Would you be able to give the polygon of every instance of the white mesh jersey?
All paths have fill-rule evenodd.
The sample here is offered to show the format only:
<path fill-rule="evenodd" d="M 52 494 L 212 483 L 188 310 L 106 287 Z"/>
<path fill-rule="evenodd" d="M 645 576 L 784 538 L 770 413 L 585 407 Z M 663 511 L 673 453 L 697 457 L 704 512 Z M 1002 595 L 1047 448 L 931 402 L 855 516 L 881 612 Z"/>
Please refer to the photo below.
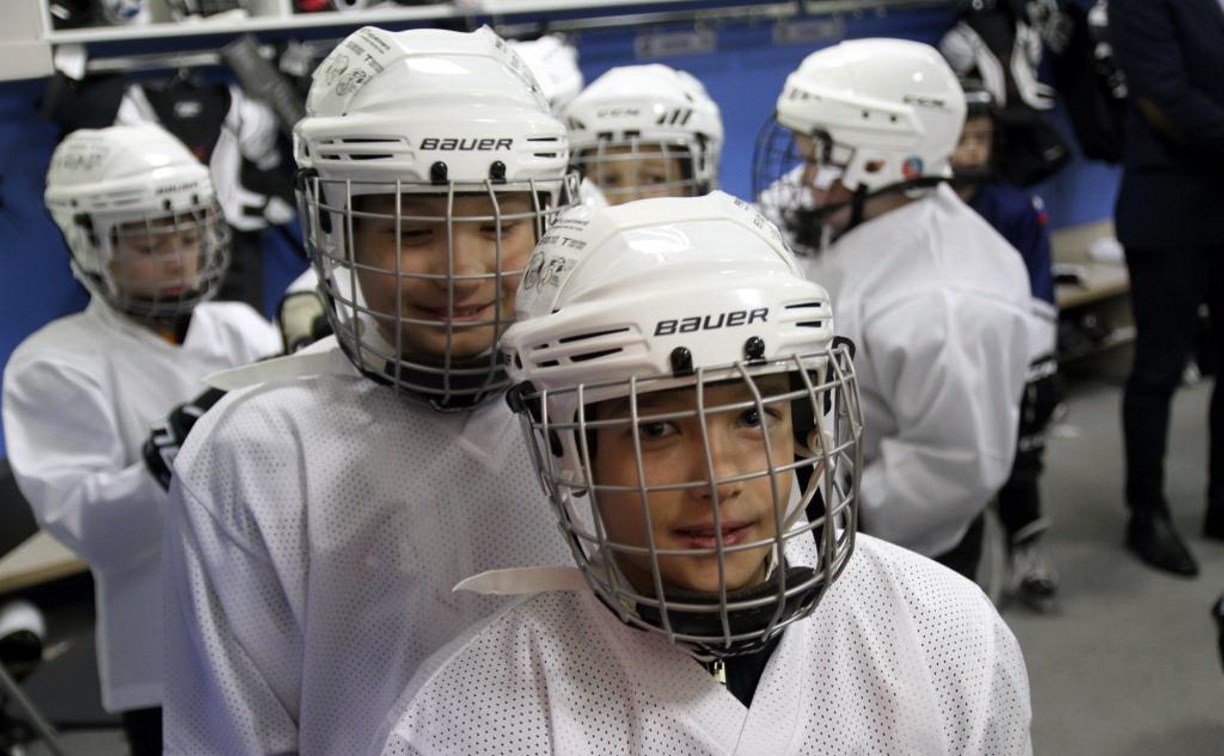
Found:
<path fill-rule="evenodd" d="M 421 661 L 475 621 L 493 613 L 506 600 L 450 590 L 461 579 L 489 569 L 531 565 L 572 564 L 513 413 L 500 398 L 470 412 L 440 413 L 358 375 L 332 339 L 319 342 L 304 359 L 331 359 L 321 374 L 267 383 L 227 395 L 196 428 L 177 460 L 167 550 L 167 692 L 164 717 L 167 754 L 357 754 L 370 747 L 375 731 Z"/>
<path fill-rule="evenodd" d="M 589 592 L 551 592 L 534 595 L 471 631 L 423 665 L 388 721 L 393 723 L 382 756 L 450 754 L 658 754 L 662 756 L 729 754 L 840 756 L 847 754 L 1003 756 L 1031 754 L 1028 684 L 1022 656 L 1014 637 L 977 586 L 931 561 L 870 537 L 859 536 L 854 555 L 811 617 L 787 628 L 764 672 L 750 707 L 745 707 L 693 659 L 658 636 L 625 626 Z"/>
<path fill-rule="evenodd" d="M 833 303 L 837 331 L 857 344 L 855 364 L 862 399 L 864 467 L 861 488 L 861 531 L 933 557 L 952 549 L 1009 476 L 1015 450 L 1019 418 L 1018 409 L 1032 352 L 1033 310 L 1027 272 L 1020 254 L 944 184 L 926 197 L 871 220 L 847 232 L 823 252 L 799 259 L 809 278 L 825 286 Z"/>
<path fill-rule="evenodd" d="M 182 345 L 174 345 L 95 298 L 84 312 L 59 319 L 28 337 L 12 354 L 4 374 L 3 417 L 9 459 L 18 484 L 42 528 L 90 564 L 95 583 L 99 674 L 104 708 L 114 712 L 159 705 L 162 697 L 162 583 L 161 552 L 166 494 L 144 466 L 141 449 L 153 423 L 162 419 L 176 406 L 205 391 L 204 376 L 275 353 L 281 342 L 275 329 L 247 304 L 207 303 L 196 307 Z"/>

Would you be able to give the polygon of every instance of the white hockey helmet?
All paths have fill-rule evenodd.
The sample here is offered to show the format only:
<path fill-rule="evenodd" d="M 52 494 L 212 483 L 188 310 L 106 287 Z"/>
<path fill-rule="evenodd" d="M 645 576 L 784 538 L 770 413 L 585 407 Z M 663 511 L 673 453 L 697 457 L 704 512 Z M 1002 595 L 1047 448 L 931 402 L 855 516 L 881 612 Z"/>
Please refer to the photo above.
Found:
<path fill-rule="evenodd" d="M 531 41 L 510 40 L 509 43 L 529 67 L 554 113 L 560 114 L 568 103 L 581 91 L 584 85 L 584 77 L 578 65 L 578 50 L 560 35 L 548 34 Z"/>
<path fill-rule="evenodd" d="M 630 181 L 627 186 L 605 185 L 598 180 L 602 167 L 619 161 L 627 164 L 660 153 L 666 158 L 679 158 L 681 175 L 663 177 L 663 181 L 648 188 L 672 196 L 697 196 L 718 188 L 719 165 L 724 133 L 719 107 L 710 97 L 701 82 L 690 74 L 661 64 L 614 67 L 594 81 L 569 104 L 564 113 L 575 161 L 586 177 L 594 179 L 610 202 L 616 204 L 637 198 L 645 183 Z"/>
<path fill-rule="evenodd" d="M 937 50 L 923 43 L 897 39 L 864 39 L 844 42 L 809 55 L 789 77 L 777 102 L 776 122 L 790 131 L 825 142 L 822 146 L 829 156 L 844 152 L 841 181 L 848 189 L 866 188 L 870 192 L 923 177 L 950 178 L 949 159 L 963 127 L 966 105 L 958 79 Z M 883 163 L 878 170 L 869 170 L 870 164 Z"/>
<path fill-rule="evenodd" d="M 626 623 L 660 633 L 699 656 L 730 656 L 751 652 L 811 611 L 852 552 L 856 522 L 861 416 L 849 345 L 834 341 L 831 305 L 824 289 L 803 276 L 775 227 L 744 203 L 719 191 L 705 197 L 648 199 L 609 208 L 583 206 L 569 209 L 538 245 L 520 287 L 518 319 L 501 341 L 514 384 L 508 399 L 524 418 L 543 485 L 552 501 L 577 562 L 591 588 Z M 728 472 L 717 463 L 706 430 L 699 445 L 707 460 L 694 481 L 641 480 L 629 487 L 596 481 L 596 431 L 639 428 L 685 416 L 705 422 L 718 413 L 755 411 L 760 418 L 784 403 L 791 407 L 794 456 L 785 455 L 763 437 L 758 470 Z M 607 521 L 610 498 L 628 492 L 643 521 L 649 524 L 648 497 L 680 489 L 712 492 L 713 546 L 678 550 L 649 536 L 645 545 L 617 539 Z M 747 480 L 764 481 L 776 525 L 752 543 L 724 544 L 718 489 Z M 718 589 L 697 593 L 664 583 L 660 563 L 686 559 L 718 559 Z M 752 549 L 768 551 L 769 575 L 749 585 L 727 586 L 724 557 Z M 691 389 L 697 408 L 683 413 L 637 407 L 644 396 L 674 389 Z M 715 386 L 747 387 L 752 399 L 730 407 L 702 404 Z M 815 535 L 815 564 L 780 563 L 791 541 L 810 543 Z M 648 564 L 649 586 L 627 579 L 621 559 L 629 554 Z M 607 400 L 624 400 L 630 410 L 622 417 L 607 417 L 592 408 Z M 777 373 L 787 377 L 783 388 L 765 388 L 759 381 Z M 635 444 L 636 470 L 645 470 L 641 444 Z"/>
<path fill-rule="evenodd" d="M 73 258 L 73 272 L 89 291 L 120 311 L 139 319 L 172 320 L 190 312 L 198 303 L 214 297 L 229 265 L 229 231 L 216 199 L 209 171 L 178 139 L 157 125 L 144 124 L 73 131 L 58 145 L 50 160 L 44 199 L 52 217 L 62 231 Z"/>
<path fill-rule="evenodd" d="M 821 249 L 832 235 L 849 229 L 829 227 L 826 219 L 841 206 L 851 206 L 850 228 L 862 221 L 866 199 L 891 190 L 913 192 L 951 177 L 950 157 L 958 142 L 966 111 L 965 97 L 952 70 L 935 49 L 922 43 L 897 39 L 864 39 L 847 41 L 810 54 L 787 79 L 773 115 L 759 136 L 753 160 L 753 194 L 765 213 L 785 227 L 797 251 L 809 253 Z M 854 194 L 852 202 L 817 206 L 812 191 L 826 192 L 837 180 Z"/>
<path fill-rule="evenodd" d="M 577 177 L 568 173 L 568 140 L 563 124 L 553 116 L 527 65 L 487 26 L 470 33 L 423 29 L 395 32 L 365 26 L 342 41 L 315 71 L 304 117 L 295 127 L 295 155 L 299 170 L 299 200 L 306 225 L 306 237 L 338 341 L 363 374 L 425 399 L 439 409 L 457 409 L 484 400 L 506 386 L 494 339 L 513 317 L 510 299 L 523 266 L 503 255 L 503 228 L 527 222 L 539 238 L 554 214 L 576 197 Z M 445 242 L 447 262 L 439 275 L 403 270 L 404 252 L 387 268 L 359 262 L 352 236 L 355 224 L 367 219 L 391 222 L 397 244 L 403 244 L 404 224 L 434 223 Z M 362 278 L 377 274 L 393 281 L 397 289 L 428 281 L 446 289 L 442 316 L 423 319 L 405 313 L 414 304 L 398 293 L 392 307 L 379 309 L 363 289 Z M 460 271 L 455 258 L 455 232 L 464 223 L 496 227 L 496 265 L 481 272 Z M 497 298 L 490 315 L 474 320 L 458 312 L 457 288 L 487 285 L 491 280 Z M 426 217 L 399 210 L 404 197 L 424 194 L 441 201 L 441 210 Z M 410 346 L 412 330 L 442 333 L 446 345 L 435 355 Z M 461 336 L 481 329 L 489 334 L 479 354 L 462 354 L 454 345 Z M 458 214 L 453 207 L 465 197 L 483 198 L 488 209 L 476 216 Z M 511 194 L 530 199 L 527 211 L 503 212 L 501 206 Z M 362 197 L 383 197 L 393 209 L 377 212 L 361 209 Z M 500 294 L 506 278 L 510 297 Z"/>

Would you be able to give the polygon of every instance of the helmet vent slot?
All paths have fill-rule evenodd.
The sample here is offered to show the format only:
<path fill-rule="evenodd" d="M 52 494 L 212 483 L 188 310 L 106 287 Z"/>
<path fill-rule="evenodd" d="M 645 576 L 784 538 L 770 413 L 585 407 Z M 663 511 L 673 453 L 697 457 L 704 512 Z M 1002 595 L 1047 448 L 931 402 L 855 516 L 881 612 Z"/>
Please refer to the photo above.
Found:
<path fill-rule="evenodd" d="M 601 350 L 571 356 L 570 360 L 575 363 L 581 363 L 618 353 L 624 351 L 619 347 Z"/>
<path fill-rule="evenodd" d="M 801 310 L 810 309 L 821 310 L 824 306 L 822 302 L 816 301 L 809 301 L 785 305 L 785 310 Z M 809 320 L 807 321 L 800 321 L 795 324 L 799 327 L 820 328 L 824 325 L 824 320 Z"/>
<path fill-rule="evenodd" d="M 401 153 L 408 147 L 404 139 L 393 137 L 356 137 L 352 138 L 319 139 L 319 147 L 329 147 L 335 151 L 322 152 L 319 158 L 325 160 L 381 160 L 394 158 L 397 153 Z"/>
<path fill-rule="evenodd" d="M 630 331 L 628 327 L 618 328 L 594 332 L 577 334 L 564 337 L 561 337 L 558 341 L 563 344 L 571 343 Z"/>

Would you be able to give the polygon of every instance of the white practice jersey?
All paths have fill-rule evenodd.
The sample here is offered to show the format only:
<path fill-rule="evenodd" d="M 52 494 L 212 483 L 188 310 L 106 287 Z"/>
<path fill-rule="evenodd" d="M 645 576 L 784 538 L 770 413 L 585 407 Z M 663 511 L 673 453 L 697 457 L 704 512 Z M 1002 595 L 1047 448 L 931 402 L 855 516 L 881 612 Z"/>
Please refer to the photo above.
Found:
<path fill-rule="evenodd" d="M 830 588 L 812 616 L 786 629 L 761 677 L 750 707 L 745 707 L 700 664 L 661 637 L 625 626 L 588 591 L 556 591 L 534 595 L 465 634 L 425 664 L 391 715 L 383 756 L 462 754 L 656 754 L 663 756 L 731 754 L 842 756 L 846 754 L 1004 756 L 1031 754 L 1028 682 L 1017 641 L 978 587 L 942 566 L 884 542 L 860 535 L 846 570 Z"/>
<path fill-rule="evenodd" d="M 864 413 L 864 464 L 860 510 L 862 531 L 933 557 L 952 549 L 1010 475 L 1018 429 L 1018 409 L 1032 352 L 1033 314 L 1028 276 L 1021 255 L 948 187 L 941 184 L 931 195 L 853 228 L 822 253 L 799 259 L 809 278 L 825 286 L 831 297 L 838 334 L 852 339 L 857 347 L 855 362 Z"/>
<path fill-rule="evenodd" d="M 271 325 L 244 303 L 206 303 L 196 307 L 183 344 L 175 346 L 94 298 L 84 312 L 59 319 L 28 337 L 9 358 L 4 377 L 3 417 L 9 460 L 19 487 L 45 530 L 90 564 L 96 584 L 97 642 L 103 706 L 113 712 L 160 705 L 162 697 L 162 581 L 161 554 L 166 494 L 145 467 L 141 450 L 153 424 L 206 389 L 203 377 L 271 354 L 279 349 L 280 339 Z"/>
<path fill-rule="evenodd" d="M 470 412 L 441 413 L 359 375 L 331 337 L 286 360 L 308 360 L 314 375 L 277 380 L 227 395 L 200 423 L 177 459 L 168 532 L 166 752 L 176 754 L 356 754 L 369 748 L 375 731 L 423 659 L 504 604 L 505 599 L 451 591 L 462 578 L 494 568 L 572 563 L 515 417 L 501 398 Z"/>

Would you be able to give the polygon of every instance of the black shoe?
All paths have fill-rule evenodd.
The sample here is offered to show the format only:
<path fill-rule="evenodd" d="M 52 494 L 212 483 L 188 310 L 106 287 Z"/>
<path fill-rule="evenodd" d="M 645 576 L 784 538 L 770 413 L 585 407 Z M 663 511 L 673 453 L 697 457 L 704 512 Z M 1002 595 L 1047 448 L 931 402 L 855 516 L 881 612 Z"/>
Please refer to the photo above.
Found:
<path fill-rule="evenodd" d="M 1048 565 L 1038 544 L 1038 538 L 1031 538 L 1012 547 L 1009 561 L 1012 595 L 1033 610 L 1040 613 L 1049 613 L 1054 609 L 1059 583 L 1058 573 Z"/>
<path fill-rule="evenodd" d="M 1224 541 L 1224 507 L 1218 506 L 1209 508 L 1204 520 L 1203 531 L 1204 538 L 1220 541 Z"/>
<path fill-rule="evenodd" d="M 1133 514 L 1128 525 L 1126 546 L 1143 561 L 1156 568 L 1178 575 L 1191 577 L 1198 575 L 1199 569 L 1192 555 L 1179 536 L 1167 514 Z"/>
<path fill-rule="evenodd" d="M 1212 605 L 1211 613 L 1217 628 L 1217 642 L 1221 663 L 1224 664 L 1224 593 Z"/>

